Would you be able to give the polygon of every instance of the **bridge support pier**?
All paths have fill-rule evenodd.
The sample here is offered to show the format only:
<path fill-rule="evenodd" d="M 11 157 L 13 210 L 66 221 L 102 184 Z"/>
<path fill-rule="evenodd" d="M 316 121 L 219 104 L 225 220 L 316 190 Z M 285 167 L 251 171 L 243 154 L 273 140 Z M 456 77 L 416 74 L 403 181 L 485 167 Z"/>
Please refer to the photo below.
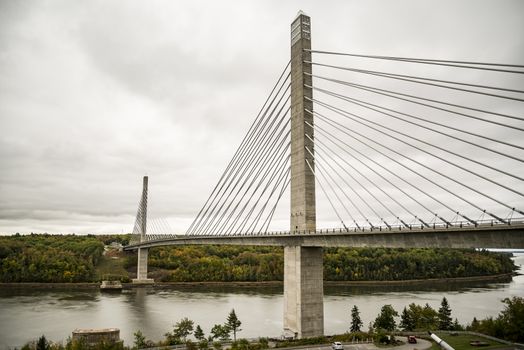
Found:
<path fill-rule="evenodd" d="M 312 94 L 311 59 L 311 18 L 300 12 L 291 25 L 291 164 L 290 169 L 291 177 L 290 232 L 315 232 L 316 228 L 315 181 L 314 136 L 314 128 Z M 319 247 L 284 246 L 284 335 L 299 338 L 322 336 L 324 331 L 323 302 L 323 250 Z"/>
<path fill-rule="evenodd" d="M 139 248 L 138 251 L 137 274 L 137 278 L 132 280 L 132 284 L 150 284 L 155 283 L 153 279 L 148 278 L 148 248 Z"/>
<path fill-rule="evenodd" d="M 140 202 L 138 214 L 137 219 L 137 225 L 140 229 L 140 242 L 146 242 L 147 216 L 147 208 L 148 186 L 148 177 L 144 175 L 143 180 L 143 188 L 142 197 Z M 148 273 L 148 248 L 139 248 L 137 254 L 138 252 L 137 271 L 137 278 L 132 280 L 133 284 L 150 284 L 154 283 L 154 279 L 149 279 L 147 275 Z"/>
<path fill-rule="evenodd" d="M 288 337 L 302 338 L 322 336 L 324 331 L 323 316 L 323 249 L 319 247 L 286 246 L 284 249 L 284 335 Z"/>

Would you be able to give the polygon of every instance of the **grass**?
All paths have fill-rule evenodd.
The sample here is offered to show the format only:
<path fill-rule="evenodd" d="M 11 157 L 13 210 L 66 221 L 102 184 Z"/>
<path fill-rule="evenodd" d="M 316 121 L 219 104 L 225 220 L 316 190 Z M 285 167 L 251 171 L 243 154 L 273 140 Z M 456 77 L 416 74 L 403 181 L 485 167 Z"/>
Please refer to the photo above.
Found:
<path fill-rule="evenodd" d="M 461 334 L 454 336 L 447 332 L 438 332 L 437 335 L 452 347 L 456 350 L 472 350 L 474 349 L 485 350 L 502 348 L 506 348 L 509 346 L 506 344 L 500 343 L 489 339 L 474 335 L 465 334 Z M 485 342 L 489 344 L 489 346 L 471 346 L 470 342 L 474 340 L 479 340 Z M 440 350 L 440 346 L 433 342 L 433 344 L 430 350 Z"/>

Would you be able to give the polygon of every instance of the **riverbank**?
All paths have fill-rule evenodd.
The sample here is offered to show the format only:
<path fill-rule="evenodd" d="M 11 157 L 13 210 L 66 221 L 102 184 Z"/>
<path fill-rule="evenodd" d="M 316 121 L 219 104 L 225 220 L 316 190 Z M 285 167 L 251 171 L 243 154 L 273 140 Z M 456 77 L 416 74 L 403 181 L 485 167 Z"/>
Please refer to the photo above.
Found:
<path fill-rule="evenodd" d="M 512 278 L 515 274 L 507 273 L 509 274 L 503 274 L 484 276 L 477 276 L 454 278 L 430 279 L 399 280 L 389 281 L 324 281 L 324 286 L 330 287 L 343 286 L 378 286 L 401 285 L 419 285 L 431 283 L 444 284 L 458 282 L 510 282 Z M 247 287 L 252 288 L 261 287 L 279 287 L 283 286 L 283 281 L 237 282 L 239 281 L 229 282 L 156 282 L 151 285 L 135 285 L 131 283 L 122 283 L 124 289 L 147 286 L 158 289 L 205 287 Z M 5 288 L 25 288 L 48 289 L 62 289 L 66 288 L 87 289 L 98 289 L 101 283 L 43 283 L 21 282 L 19 283 L 0 283 L 0 289 Z"/>

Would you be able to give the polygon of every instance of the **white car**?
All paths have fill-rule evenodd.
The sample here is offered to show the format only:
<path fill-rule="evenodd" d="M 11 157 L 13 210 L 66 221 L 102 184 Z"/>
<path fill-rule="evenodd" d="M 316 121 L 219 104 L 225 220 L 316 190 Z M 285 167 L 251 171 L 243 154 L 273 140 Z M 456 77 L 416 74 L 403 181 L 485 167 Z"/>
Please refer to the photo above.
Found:
<path fill-rule="evenodd" d="M 341 342 L 333 342 L 331 346 L 333 350 L 343 350 L 344 348 Z"/>

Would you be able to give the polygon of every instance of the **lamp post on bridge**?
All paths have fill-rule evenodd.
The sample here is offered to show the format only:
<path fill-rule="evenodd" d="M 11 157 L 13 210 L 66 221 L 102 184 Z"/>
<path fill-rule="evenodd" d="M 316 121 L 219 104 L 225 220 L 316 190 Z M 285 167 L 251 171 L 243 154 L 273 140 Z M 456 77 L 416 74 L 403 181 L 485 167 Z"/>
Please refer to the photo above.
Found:
<path fill-rule="evenodd" d="M 290 232 L 316 231 L 315 183 L 314 168 L 314 143 L 313 116 L 312 89 L 304 85 L 312 86 L 311 67 L 311 57 L 311 26 L 310 17 L 300 11 L 297 17 L 291 25 L 291 179 Z M 303 247 L 299 245 L 284 246 L 284 329 L 285 335 L 301 338 L 319 336 L 323 335 L 324 328 L 323 321 L 323 251 L 321 247 Z"/>

